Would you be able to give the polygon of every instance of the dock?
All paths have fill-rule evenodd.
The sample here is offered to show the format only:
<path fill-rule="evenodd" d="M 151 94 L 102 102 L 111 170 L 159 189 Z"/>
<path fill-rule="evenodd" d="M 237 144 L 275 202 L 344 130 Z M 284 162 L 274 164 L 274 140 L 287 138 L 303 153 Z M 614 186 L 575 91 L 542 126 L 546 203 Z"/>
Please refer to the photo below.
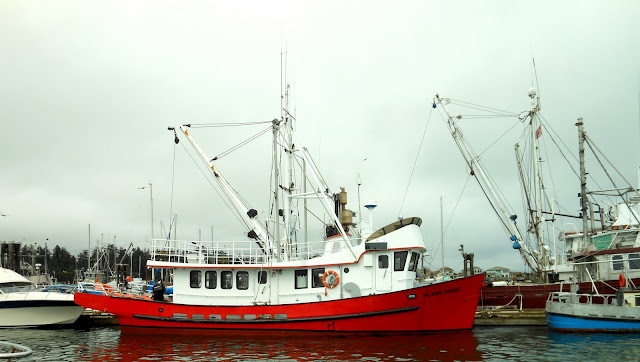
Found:
<path fill-rule="evenodd" d="M 76 322 L 77 325 L 88 326 L 115 326 L 119 325 L 118 319 L 115 315 L 90 309 L 86 309 L 79 318 Z"/>
<path fill-rule="evenodd" d="M 474 326 L 542 326 L 546 325 L 545 309 L 525 309 L 521 310 L 513 309 L 506 309 L 492 310 L 486 309 L 484 310 L 477 310 L 475 317 Z"/>

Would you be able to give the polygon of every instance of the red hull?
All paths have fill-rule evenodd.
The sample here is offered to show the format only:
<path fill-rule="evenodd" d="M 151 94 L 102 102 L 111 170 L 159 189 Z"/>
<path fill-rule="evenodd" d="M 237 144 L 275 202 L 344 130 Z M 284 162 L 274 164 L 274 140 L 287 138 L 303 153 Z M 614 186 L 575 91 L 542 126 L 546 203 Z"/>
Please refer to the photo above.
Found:
<path fill-rule="evenodd" d="M 224 330 L 287 330 L 310 331 L 363 332 L 404 332 L 472 329 L 476 309 L 479 301 L 484 274 L 470 277 L 402 291 L 340 300 L 299 304 L 258 306 L 214 306 L 186 305 L 84 293 L 76 293 L 75 302 L 84 307 L 111 313 L 118 316 L 120 324 L 124 326 L 145 327 L 219 329 Z"/>
<path fill-rule="evenodd" d="M 486 287 L 482 289 L 481 294 L 480 306 L 488 306 L 492 307 L 509 305 L 519 307 L 522 299 L 522 309 L 544 309 L 550 292 L 560 292 L 561 284 L 526 284 L 522 285 Z M 594 282 L 600 294 L 615 294 L 618 284 L 618 280 L 605 283 L 599 282 Z M 592 286 L 590 282 L 579 283 L 579 289 L 586 293 L 592 290 Z M 570 284 L 562 284 L 562 291 L 569 292 L 570 288 Z M 633 279 L 634 284 L 640 283 L 640 279 Z"/>

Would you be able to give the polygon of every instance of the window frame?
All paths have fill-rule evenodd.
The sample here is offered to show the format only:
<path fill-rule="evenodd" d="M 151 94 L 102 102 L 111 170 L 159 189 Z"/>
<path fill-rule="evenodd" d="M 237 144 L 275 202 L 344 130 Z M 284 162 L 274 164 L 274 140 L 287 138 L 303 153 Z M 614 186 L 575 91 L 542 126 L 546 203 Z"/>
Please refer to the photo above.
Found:
<path fill-rule="evenodd" d="M 263 271 L 258 271 L 257 277 L 258 279 L 258 284 L 267 284 L 268 278 L 267 271 L 261 270 Z"/>
<path fill-rule="evenodd" d="M 402 251 L 398 251 L 394 252 L 394 271 L 404 271 L 406 267 L 407 263 L 408 256 L 408 252 L 409 251 L 406 250 Z"/>
<path fill-rule="evenodd" d="M 308 279 L 308 270 L 306 269 L 299 269 L 294 271 L 294 285 L 295 289 L 307 289 L 309 284 Z M 304 286 L 300 286 L 298 282 L 299 281 L 299 277 L 301 277 L 304 276 Z"/>
<path fill-rule="evenodd" d="M 623 255 L 619 254 L 612 254 L 611 257 L 611 267 L 613 271 L 622 271 L 623 267 L 624 259 Z"/>
<path fill-rule="evenodd" d="M 323 284 L 322 277 L 323 277 L 325 272 L 325 268 L 313 268 L 311 272 L 312 286 L 312 288 L 320 288 L 324 287 L 324 282 Z"/>
<path fill-rule="evenodd" d="M 248 290 L 249 286 L 249 275 L 248 271 L 240 271 L 236 272 L 236 288 L 239 290 Z M 242 277 L 246 277 L 246 279 L 244 282 L 240 282 Z"/>
<path fill-rule="evenodd" d="M 233 289 L 233 272 L 231 271 L 221 271 L 220 285 L 221 289 L 230 290 L 228 289 Z M 227 276 L 231 276 L 228 279 Z M 226 285 L 228 281 L 229 285 Z"/>
<path fill-rule="evenodd" d="M 629 254 L 628 255 L 628 269 L 631 270 L 639 270 L 640 268 L 640 253 L 631 253 Z"/>
<path fill-rule="evenodd" d="M 206 271 L 205 274 L 205 288 L 208 289 L 216 289 L 217 287 L 217 271 Z M 213 278 L 208 277 L 213 274 Z M 211 286 L 211 282 L 213 282 L 213 286 Z"/>
<path fill-rule="evenodd" d="M 414 272 L 416 272 L 418 268 L 418 264 L 420 256 L 420 254 L 413 251 L 409 262 L 408 270 Z"/>
<path fill-rule="evenodd" d="M 202 284 L 202 272 L 199 270 L 191 270 L 189 276 L 190 274 L 190 287 L 194 289 L 196 289 L 201 288 Z"/>
<path fill-rule="evenodd" d="M 389 255 L 385 254 L 380 254 L 382 255 L 378 255 L 378 269 L 388 269 L 389 267 Z"/>

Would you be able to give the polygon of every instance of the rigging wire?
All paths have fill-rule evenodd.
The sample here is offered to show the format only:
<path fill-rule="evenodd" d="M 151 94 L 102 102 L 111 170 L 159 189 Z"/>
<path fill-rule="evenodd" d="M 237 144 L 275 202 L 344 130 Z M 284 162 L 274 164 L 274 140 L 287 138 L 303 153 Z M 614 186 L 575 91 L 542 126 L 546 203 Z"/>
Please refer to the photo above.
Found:
<path fill-rule="evenodd" d="M 398 215 L 402 215 L 402 210 L 409 188 L 415 169 L 418 160 L 420 155 L 421 148 L 423 144 L 424 140 L 430 121 L 433 110 L 435 106 L 435 103 L 434 103 L 429 114 L 424 130 L 422 136 L 416 156 L 407 185 L 400 207 Z"/>
<path fill-rule="evenodd" d="M 518 115 L 511 112 L 502 110 L 477 104 L 449 98 L 452 104 L 456 104 L 463 107 L 480 110 L 487 112 L 493 111 L 494 112 L 498 114 L 516 116 Z"/>
<path fill-rule="evenodd" d="M 248 126 L 255 125 L 272 123 L 272 121 L 263 121 L 259 122 L 243 122 L 231 123 L 233 122 L 219 123 L 197 124 L 192 124 L 194 123 L 189 124 L 190 129 L 191 128 L 201 128 L 224 127 L 229 127 Z"/>
<path fill-rule="evenodd" d="M 271 126 L 267 128 L 254 135 L 234 146 L 221 153 L 214 157 L 211 161 L 217 160 L 246 145 L 252 141 L 258 138 L 273 128 Z"/>
<path fill-rule="evenodd" d="M 597 150 L 597 146 L 591 142 L 590 138 L 586 134 L 586 132 L 584 132 L 585 139 L 587 144 L 600 164 L 609 179 L 616 190 L 619 196 L 624 202 L 627 207 L 631 210 L 632 209 L 623 195 L 618 188 L 609 173 L 605 168 L 600 159 L 594 151 L 594 146 Z M 631 212 L 635 219 L 638 224 L 640 224 L 638 217 L 635 212 Z M 611 163 L 602 152 L 599 153 L 613 166 Z M 635 190 L 634 186 L 629 185 L 631 189 Z M 621 176 L 623 175 L 618 172 Z M 629 183 L 626 180 L 624 181 Z"/>
<path fill-rule="evenodd" d="M 502 138 L 513 129 L 516 125 L 520 124 L 520 121 L 513 123 L 515 124 L 500 136 L 483 151 L 477 155 L 479 157 L 481 156 L 486 152 L 492 147 Z"/>
<path fill-rule="evenodd" d="M 174 186 L 175 180 L 175 174 L 176 154 L 177 144 L 174 143 L 173 152 L 172 174 L 171 189 L 170 205 L 169 224 L 169 228 L 168 239 L 171 239 L 171 229 L 173 221 L 172 219 L 173 211 Z M 177 140 L 177 135 L 174 129 L 174 134 Z"/>
<path fill-rule="evenodd" d="M 229 205 L 228 201 L 230 201 L 229 196 L 225 192 L 226 200 L 220 193 L 214 185 L 207 173 L 204 172 L 201 167 L 199 162 L 196 161 L 186 148 L 182 142 L 180 143 L 187 154 L 191 159 L 197 167 L 197 168 L 203 175 L 212 187 L 215 192 L 216 192 L 223 202 L 236 218 L 242 224 L 249 230 L 251 229 L 247 223 L 240 217 L 235 209 Z"/>

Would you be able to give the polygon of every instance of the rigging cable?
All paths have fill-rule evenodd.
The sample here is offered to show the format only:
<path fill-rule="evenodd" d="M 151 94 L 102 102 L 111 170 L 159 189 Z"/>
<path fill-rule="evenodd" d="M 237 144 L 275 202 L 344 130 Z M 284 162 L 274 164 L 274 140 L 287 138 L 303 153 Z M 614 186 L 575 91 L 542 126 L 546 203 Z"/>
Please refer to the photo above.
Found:
<path fill-rule="evenodd" d="M 213 184 L 208 175 L 208 174 L 203 171 L 200 163 L 196 161 L 186 148 L 183 143 L 180 143 L 187 154 L 191 159 L 197 167 L 199 171 L 203 174 L 212 187 L 215 192 L 216 192 L 223 202 L 236 218 L 242 224 L 249 230 L 252 228 L 240 217 L 235 209 L 230 206 L 228 202 L 230 197 L 225 192 L 226 200 L 220 193 Z"/>
<path fill-rule="evenodd" d="M 219 159 L 225 156 L 256 139 L 267 132 L 273 128 L 271 126 L 267 128 L 254 135 L 234 146 L 221 153 L 213 158 L 211 161 L 214 161 Z"/>
<path fill-rule="evenodd" d="M 245 122 L 233 123 L 229 122 L 225 123 L 220 123 L 198 124 L 189 124 L 190 129 L 191 128 L 201 128 L 222 127 L 226 127 L 247 126 L 272 123 L 272 121 L 263 121 L 259 122 Z"/>
<path fill-rule="evenodd" d="M 429 114 L 422 136 L 421 140 L 412 169 L 403 198 L 401 203 L 400 208 L 398 215 L 402 215 L 402 210 L 409 188 L 415 169 L 420 153 L 428 127 L 431 117 L 434 108 L 436 108 L 436 104 L 434 102 L 433 105 Z"/>
<path fill-rule="evenodd" d="M 172 222 L 173 206 L 175 176 L 176 152 L 178 140 L 176 131 L 173 128 L 174 136 L 175 136 L 174 141 L 175 139 L 173 150 L 172 176 L 171 187 L 170 207 L 169 222 L 169 228 L 168 239 L 171 239 L 171 229 L 173 221 Z"/>
<path fill-rule="evenodd" d="M 616 171 L 630 187 L 630 189 L 635 190 L 635 189 L 613 165 L 603 153 L 599 149 L 596 145 L 592 143 L 591 139 L 587 136 L 586 132 L 583 132 L 585 140 L 587 141 L 587 144 L 600 164 L 606 174 L 611 182 L 615 189 L 619 189 L 618 188 L 608 172 L 604 167 L 600 159 L 594 151 L 594 146 L 599 152 Z M 619 190 L 617 190 L 619 196 L 624 202 L 627 207 L 632 211 L 631 213 L 638 224 L 640 224 L 640 219 L 639 221 L 637 214 L 633 210 L 627 201 Z"/>

